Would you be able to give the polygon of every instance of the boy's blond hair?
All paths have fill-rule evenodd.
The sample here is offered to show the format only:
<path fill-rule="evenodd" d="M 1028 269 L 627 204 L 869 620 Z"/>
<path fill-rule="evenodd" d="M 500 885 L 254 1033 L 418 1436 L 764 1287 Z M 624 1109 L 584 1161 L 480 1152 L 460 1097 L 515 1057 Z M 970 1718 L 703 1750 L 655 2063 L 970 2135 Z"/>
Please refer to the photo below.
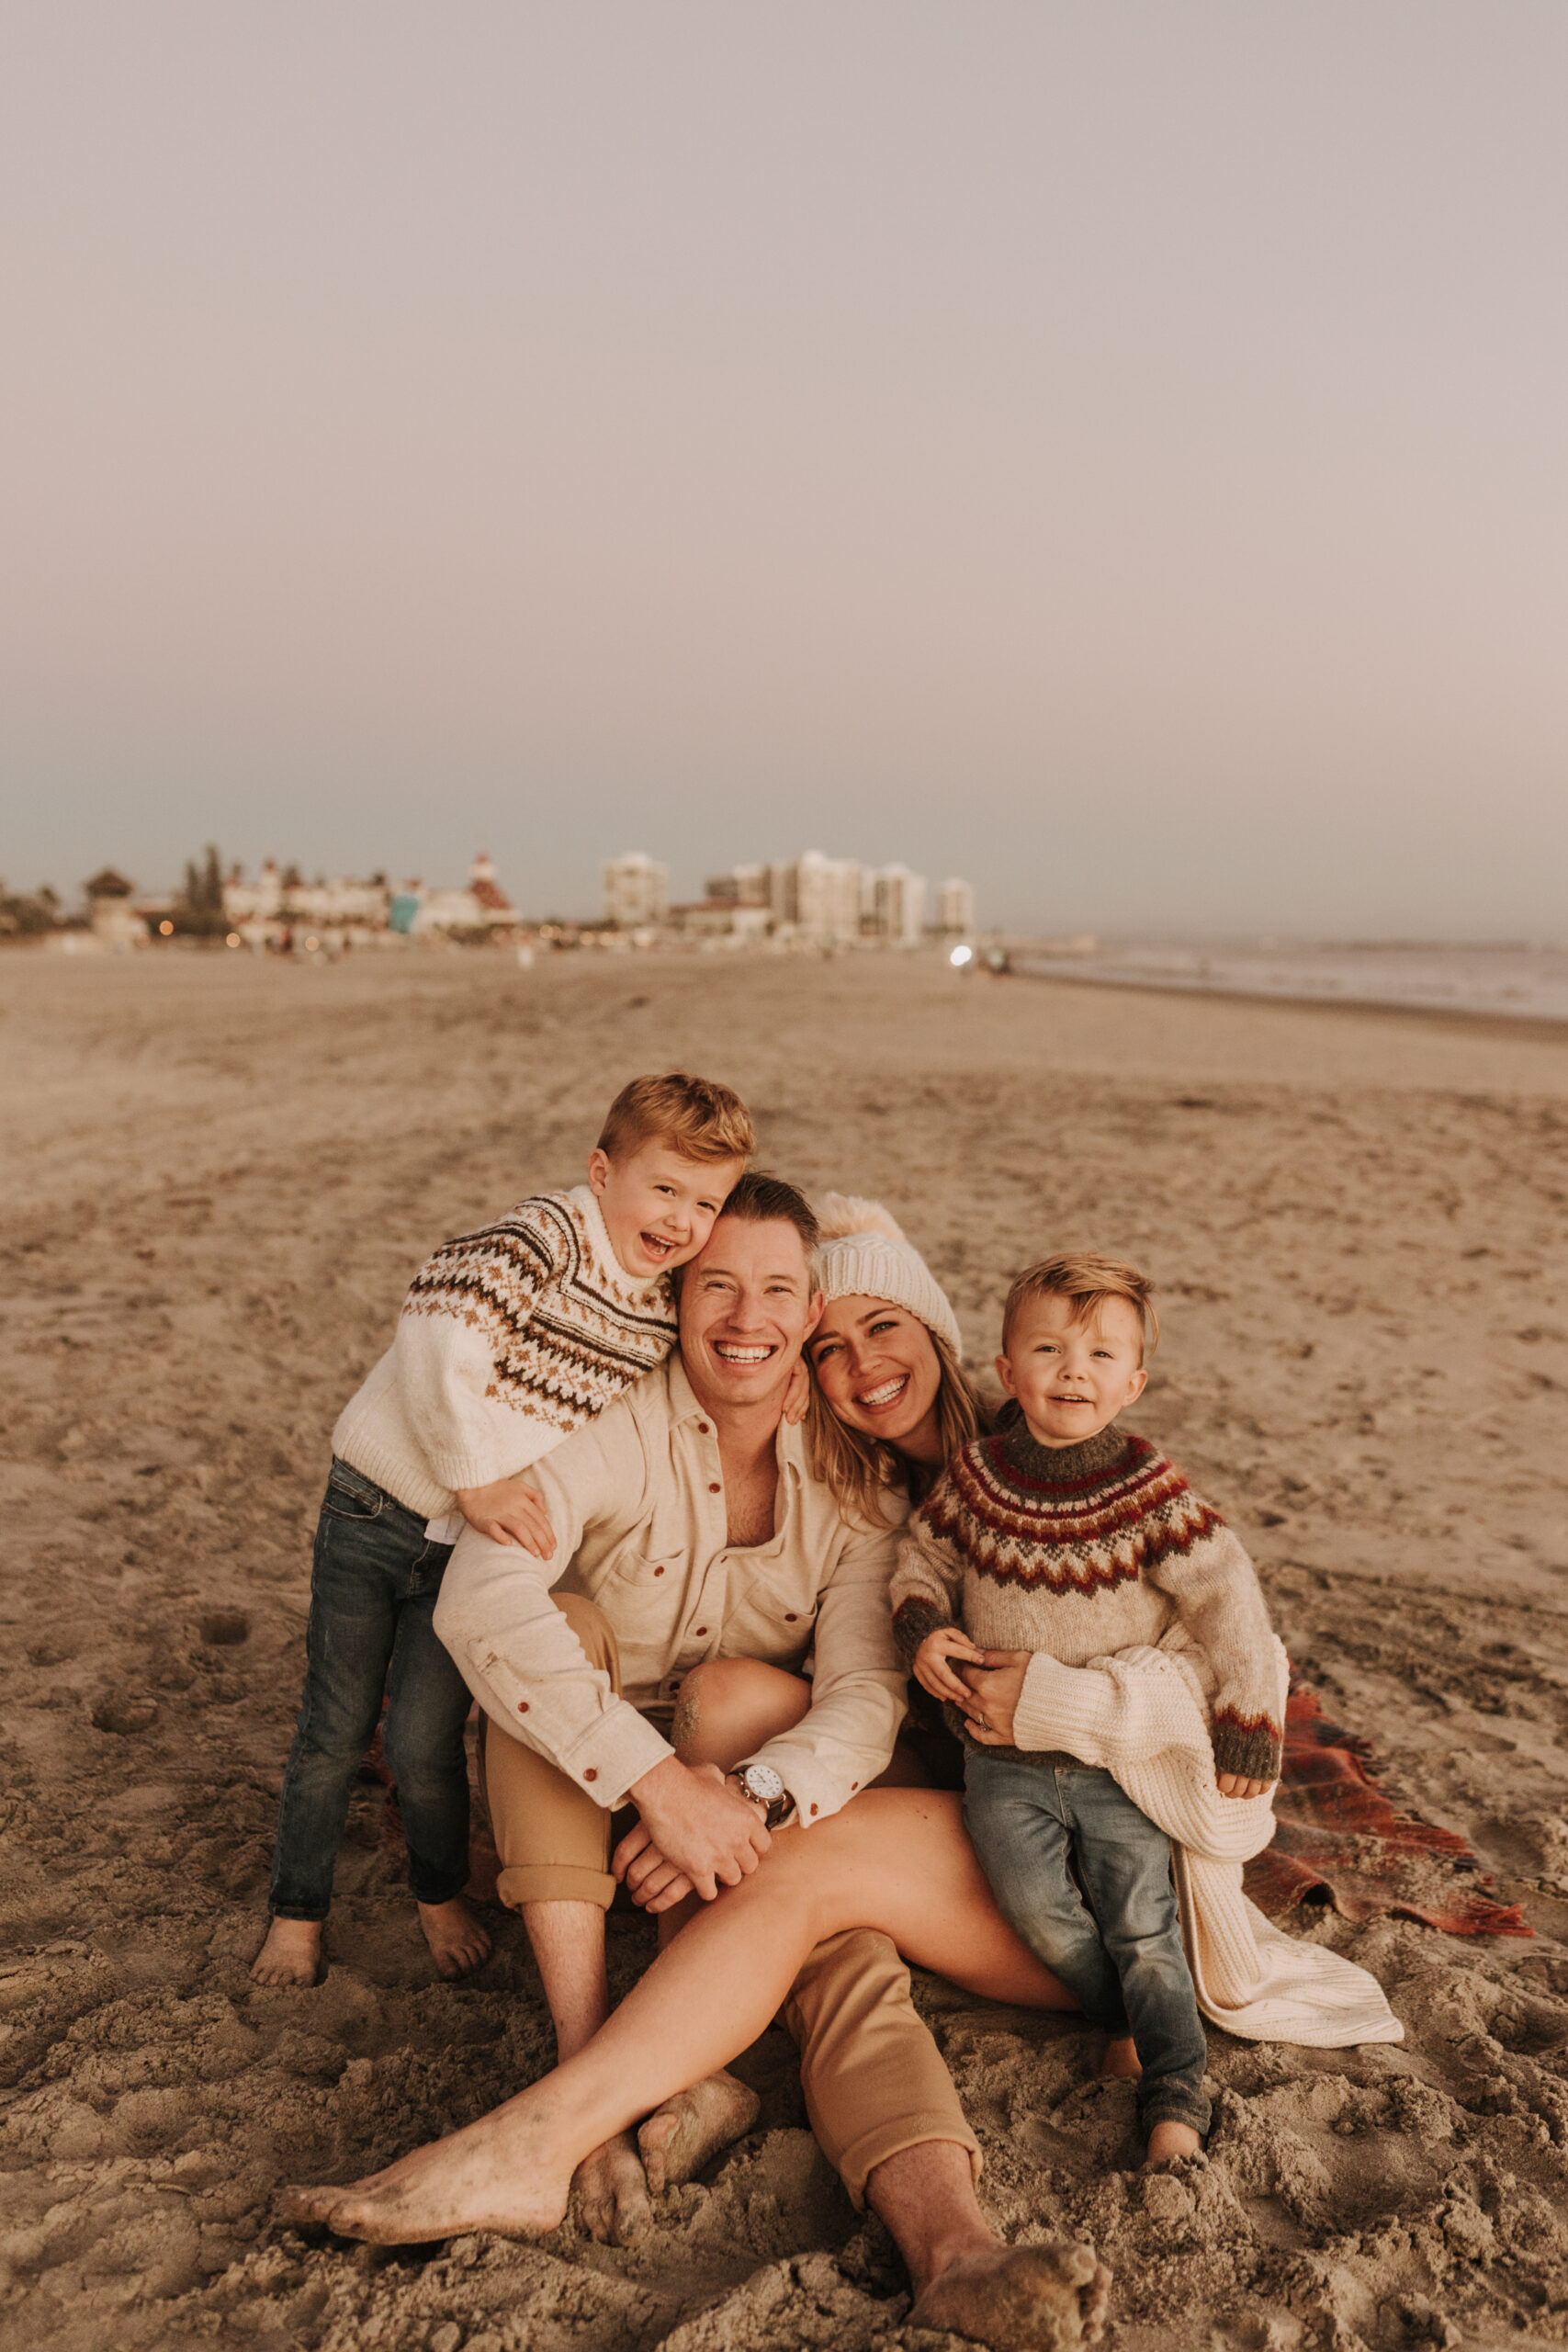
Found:
<path fill-rule="evenodd" d="M 1137 1309 L 1144 1335 L 1140 1362 L 1154 1352 L 1159 1338 L 1159 1321 L 1153 1301 L 1155 1283 L 1132 1265 L 1094 1251 L 1058 1254 L 1034 1262 L 1017 1275 L 1009 1291 L 1003 1313 L 1002 1351 L 1006 1352 L 1014 1321 L 1026 1304 L 1050 1295 L 1064 1297 L 1073 1305 L 1075 1321 L 1087 1320 L 1101 1299 L 1122 1297 Z"/>
<path fill-rule="evenodd" d="M 620 1090 L 607 1112 L 597 1147 L 612 1159 L 630 1154 L 653 1138 L 667 1140 L 684 1158 L 702 1163 L 748 1159 L 757 1147 L 751 1117 L 739 1096 L 726 1086 L 679 1070 L 635 1078 Z"/>

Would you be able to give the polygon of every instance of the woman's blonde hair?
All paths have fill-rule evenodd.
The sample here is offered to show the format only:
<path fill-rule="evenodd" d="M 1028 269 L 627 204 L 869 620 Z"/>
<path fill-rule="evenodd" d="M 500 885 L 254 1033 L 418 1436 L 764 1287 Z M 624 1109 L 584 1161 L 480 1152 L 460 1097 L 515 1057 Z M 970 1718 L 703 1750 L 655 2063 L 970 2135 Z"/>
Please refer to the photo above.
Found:
<path fill-rule="evenodd" d="M 806 1424 L 808 1456 L 813 1475 L 826 1483 L 840 1508 L 875 1523 L 886 1523 L 888 1515 L 882 1506 L 890 1489 L 904 1486 L 917 1503 L 929 1491 L 941 1471 L 910 1462 L 892 1443 L 849 1427 L 837 1417 L 813 1377 Z M 939 1387 L 935 1401 L 943 1467 L 965 1443 L 991 1428 L 992 1416 L 945 1338 L 925 1326 L 939 1363 Z"/>

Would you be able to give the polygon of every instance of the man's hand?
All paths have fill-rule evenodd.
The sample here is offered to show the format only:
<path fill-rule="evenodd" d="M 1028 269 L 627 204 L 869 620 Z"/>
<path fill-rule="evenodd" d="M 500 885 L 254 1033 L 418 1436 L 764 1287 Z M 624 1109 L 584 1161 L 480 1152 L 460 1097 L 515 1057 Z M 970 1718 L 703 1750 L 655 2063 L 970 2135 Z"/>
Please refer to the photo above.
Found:
<path fill-rule="evenodd" d="M 948 1659 L 955 1656 L 980 1664 L 987 1656 L 959 1629 L 951 1625 L 935 1630 L 921 1642 L 913 1659 L 913 1677 L 933 1696 L 969 1711 L 971 1704 L 971 1691 L 952 1668 Z"/>
<path fill-rule="evenodd" d="M 546 1561 L 554 1555 L 556 1541 L 543 1496 L 519 1477 L 510 1477 L 455 1492 L 456 1505 L 473 1528 L 502 1546 L 515 1543 L 535 1556 Z"/>
<path fill-rule="evenodd" d="M 1026 1651 L 987 1651 L 975 1653 L 981 1663 L 964 1668 L 965 1728 L 978 1744 L 998 1747 L 1014 1745 L 1014 1714 L 1032 1653 Z"/>
<path fill-rule="evenodd" d="M 1216 1772 L 1216 1783 L 1222 1794 L 1228 1798 L 1247 1800 L 1256 1797 L 1271 1789 L 1276 1784 L 1269 1780 L 1242 1777 L 1231 1771 Z"/>
<path fill-rule="evenodd" d="M 670 1756 L 633 1784 L 629 1793 L 642 1818 L 617 1848 L 611 1866 L 641 1906 L 655 1912 L 669 1908 L 694 1889 L 706 1902 L 716 1898 L 719 1883 L 733 1885 L 753 1871 L 772 1843 L 761 1812 L 751 1802 L 729 1791 L 717 1766 L 690 1768 Z"/>

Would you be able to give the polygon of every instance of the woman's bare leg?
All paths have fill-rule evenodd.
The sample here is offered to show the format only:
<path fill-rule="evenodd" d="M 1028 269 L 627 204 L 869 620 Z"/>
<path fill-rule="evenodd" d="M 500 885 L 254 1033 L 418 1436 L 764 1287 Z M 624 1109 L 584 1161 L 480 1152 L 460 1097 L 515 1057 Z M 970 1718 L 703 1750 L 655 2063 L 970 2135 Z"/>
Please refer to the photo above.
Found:
<path fill-rule="evenodd" d="M 781 1832 L 756 1874 L 710 1905 L 668 1947 L 589 2046 L 550 2075 L 479 2121 L 358 2184 L 285 2192 L 285 2218 L 324 2222 L 343 2233 L 389 2243 L 415 2242 L 481 2228 L 525 2235 L 547 2233 L 564 2215 L 572 2171 L 585 2154 L 682 2087 L 722 2067 L 765 2030 L 810 1949 L 849 1926 L 886 1931 L 907 1957 L 976 1992 L 1014 2004 L 1071 2010 L 1072 1998 L 1002 1920 L 963 1828 L 958 1797 L 944 1792 L 870 1791 L 825 1825 Z"/>
<path fill-rule="evenodd" d="M 804 1719 L 812 1701 L 809 1681 L 759 1661 L 737 1658 L 708 1661 L 694 1668 L 682 1684 L 671 1736 L 678 1756 L 688 1766 L 712 1765 L 726 1771 Z M 752 2129 L 761 2108 L 757 2096 L 725 2067 L 671 2094 L 643 2121 L 637 2137 L 649 2187 L 654 2193 L 693 2179 L 714 2156 Z M 705 1907 L 694 1894 L 658 1917 L 660 1951 Z"/>

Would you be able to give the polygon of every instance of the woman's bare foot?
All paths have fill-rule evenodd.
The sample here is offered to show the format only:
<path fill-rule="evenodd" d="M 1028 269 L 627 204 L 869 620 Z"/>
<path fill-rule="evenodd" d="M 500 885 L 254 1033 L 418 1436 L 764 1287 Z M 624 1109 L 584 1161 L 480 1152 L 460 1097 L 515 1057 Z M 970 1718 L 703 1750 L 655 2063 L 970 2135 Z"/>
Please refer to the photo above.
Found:
<path fill-rule="evenodd" d="M 420 1924 L 441 1977 L 454 1981 L 479 1968 L 491 1954 L 491 1937 L 460 1895 L 440 1905 L 417 1904 Z"/>
<path fill-rule="evenodd" d="M 1141 2077 L 1142 2069 L 1132 2035 L 1108 2038 L 1100 2071 L 1101 2079 L 1124 2079 L 1136 2080 Z"/>
<path fill-rule="evenodd" d="M 959 2255 L 924 2289 L 908 2313 L 906 2326 L 947 2332 L 981 2342 L 996 2352 L 1067 2352 L 1069 2347 L 1099 2342 L 1102 2334 L 1112 2276 L 1087 2245 L 1059 2238 L 1040 2245 L 995 2247 Z"/>
<path fill-rule="evenodd" d="M 727 2071 L 721 2071 L 674 2095 L 653 2112 L 640 2127 L 637 2137 L 649 2188 L 655 2193 L 691 2180 L 714 2155 L 752 2129 L 761 2109 L 757 2095 Z"/>
<path fill-rule="evenodd" d="M 1145 2170 L 1157 2170 L 1179 2161 L 1202 2154 L 1202 2138 L 1193 2128 L 1174 2120 L 1163 2120 L 1156 2123 L 1149 2132 Z"/>
<path fill-rule="evenodd" d="M 627 2131 L 604 2143 L 580 2165 L 572 2181 L 572 2198 L 581 2223 L 598 2242 L 608 2245 L 627 2246 L 650 2228 L 653 2218 L 649 2184 L 634 2136 Z"/>
<path fill-rule="evenodd" d="M 321 1979 L 322 1923 L 273 1917 L 264 1944 L 250 1970 L 251 1978 L 261 1985 L 313 1987 Z"/>
<path fill-rule="evenodd" d="M 382 2244 L 421 2243 L 483 2230 L 529 2239 L 546 2234 L 559 2224 L 567 2211 L 571 2178 L 556 2157 L 532 2108 L 532 2095 L 525 2094 L 467 2128 L 424 2146 L 376 2175 L 346 2185 L 286 2188 L 280 2195 L 278 2213 L 286 2222 L 323 2225 L 343 2235 Z"/>

